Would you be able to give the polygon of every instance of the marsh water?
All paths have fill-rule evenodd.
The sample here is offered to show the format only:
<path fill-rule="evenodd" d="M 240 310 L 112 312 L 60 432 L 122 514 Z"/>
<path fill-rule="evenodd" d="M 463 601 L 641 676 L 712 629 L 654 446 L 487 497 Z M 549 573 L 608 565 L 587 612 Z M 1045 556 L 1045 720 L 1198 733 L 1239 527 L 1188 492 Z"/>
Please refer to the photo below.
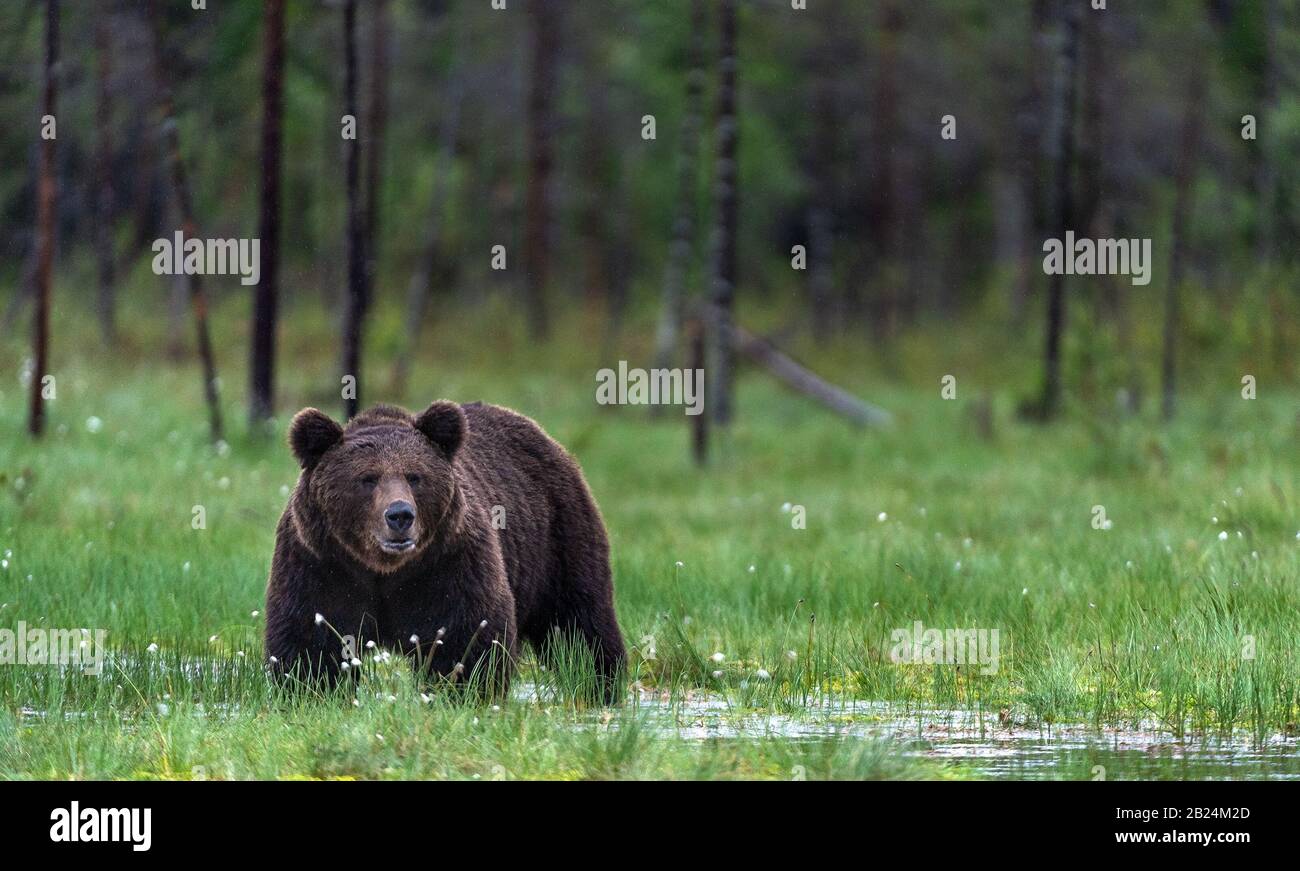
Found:
<path fill-rule="evenodd" d="M 656 729 L 688 740 L 725 741 L 776 739 L 814 742 L 855 738 L 887 741 L 904 753 L 952 766 L 955 772 L 981 778 L 1005 779 L 1128 780 L 1300 779 L 1300 737 L 1279 735 L 1177 736 L 1148 722 L 1129 728 L 1099 728 L 1084 724 L 1027 725 L 995 712 L 954 711 L 903 707 L 880 702 L 845 700 L 787 715 L 744 711 L 715 696 L 670 699 L 651 693 L 642 693 L 636 703 Z"/>
<path fill-rule="evenodd" d="M 620 718 L 632 715 L 640 726 L 667 738 L 704 742 L 756 742 L 768 740 L 831 744 L 850 739 L 935 763 L 959 777 L 1029 780 L 1300 780 L 1300 737 L 1293 733 L 1257 735 L 1240 730 L 1231 734 L 1176 734 L 1154 722 L 1141 722 L 1123 727 L 1025 722 L 1008 712 L 949 710 L 843 698 L 800 706 L 785 714 L 743 706 L 724 695 L 706 692 L 670 693 L 646 689 L 634 691 L 619 716 L 611 717 L 608 708 L 581 715 L 579 728 L 619 728 Z M 516 704 L 549 706 L 558 702 L 554 690 L 522 680 L 511 689 Z M 183 663 L 179 667 L 190 679 L 220 677 L 220 665 Z M 209 705 L 208 716 L 226 716 L 239 708 L 238 703 Z M 24 718 L 45 718 L 44 711 L 24 706 Z M 64 712 L 64 717 L 91 716 L 87 713 Z M 158 663 L 147 667 L 158 672 Z"/>

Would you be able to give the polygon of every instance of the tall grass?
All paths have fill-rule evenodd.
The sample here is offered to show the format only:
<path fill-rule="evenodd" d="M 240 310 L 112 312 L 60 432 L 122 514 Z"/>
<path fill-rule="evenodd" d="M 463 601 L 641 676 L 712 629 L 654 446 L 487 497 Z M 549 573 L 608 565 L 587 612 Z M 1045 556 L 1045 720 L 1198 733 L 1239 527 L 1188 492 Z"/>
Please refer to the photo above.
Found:
<path fill-rule="evenodd" d="M 333 694 L 285 697 L 268 684 L 260 664 L 263 598 L 275 524 L 297 472 L 284 444 L 235 428 L 226 445 L 208 445 L 194 365 L 159 366 L 151 319 L 133 344 L 110 356 L 75 331 L 55 349 L 57 388 L 48 438 L 33 444 L 23 432 L 22 346 L 0 342 L 0 531 L 0 625 L 107 628 L 112 664 L 99 679 L 55 668 L 0 666 L 0 776 L 193 776 L 198 765 L 210 776 L 682 777 L 721 776 L 885 776 L 950 773 L 859 742 L 740 741 L 721 747 L 671 737 L 638 700 L 718 698 L 736 714 L 823 716 L 857 698 L 891 702 L 903 709 L 1001 712 L 1009 724 L 1155 728 L 1177 736 L 1293 733 L 1300 718 L 1300 563 L 1296 392 L 1277 387 L 1251 402 L 1236 397 L 1232 366 L 1220 379 L 1190 377 L 1182 415 L 1172 426 L 1081 406 L 1051 428 L 1018 423 L 1010 409 L 1027 380 L 1003 359 L 982 364 L 965 337 L 915 338 L 895 349 L 910 380 L 885 380 L 837 345 L 804 356 L 896 413 L 893 430 L 860 433 L 755 374 L 741 379 L 738 423 L 719 440 L 711 468 L 692 467 L 684 416 L 594 405 L 595 369 L 648 353 L 642 338 L 606 354 L 579 340 L 588 326 L 575 319 L 549 350 L 524 346 L 494 303 L 433 323 L 407 395 L 387 394 L 389 359 L 378 357 L 364 377 L 365 399 L 420 406 L 437 397 L 505 403 L 535 417 L 580 459 L 611 531 L 619 615 L 631 650 L 631 704 L 607 713 L 580 701 L 594 676 L 579 655 L 543 671 L 526 651 L 516 683 L 535 690 L 528 698 L 475 705 L 414 682 L 404 668 L 368 668 L 360 683 Z M 279 429 L 302 404 L 338 409 L 331 326 L 305 311 L 284 337 Z M 998 629 L 1003 645 L 998 671 L 890 662 L 889 633 L 920 619 L 926 626 Z M 216 317 L 230 416 L 242 398 L 242 321 L 230 307 Z M 971 423 L 967 389 L 991 392 L 992 429 Z M 396 347 L 397 314 L 380 309 L 371 347 Z M 940 400 L 938 376 L 958 371 L 959 401 Z M 1103 505 L 1112 527 L 1093 528 L 1094 505 Z M 806 529 L 792 523 L 795 505 L 806 512 Z"/>

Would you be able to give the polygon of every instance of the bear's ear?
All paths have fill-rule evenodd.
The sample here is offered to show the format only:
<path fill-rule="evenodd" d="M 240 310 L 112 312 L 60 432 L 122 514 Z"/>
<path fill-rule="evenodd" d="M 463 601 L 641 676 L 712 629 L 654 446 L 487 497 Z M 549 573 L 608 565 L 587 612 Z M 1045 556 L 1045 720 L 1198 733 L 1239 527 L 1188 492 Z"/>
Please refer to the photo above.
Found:
<path fill-rule="evenodd" d="M 436 401 L 414 418 L 414 426 L 434 444 L 441 449 L 450 461 L 462 442 L 468 426 L 464 413 L 458 404 L 448 401 Z"/>
<path fill-rule="evenodd" d="M 339 442 L 343 436 L 343 430 L 340 425 L 324 413 L 314 408 L 308 407 L 297 413 L 290 424 L 288 438 L 293 453 L 304 470 L 314 466 L 328 449 Z"/>

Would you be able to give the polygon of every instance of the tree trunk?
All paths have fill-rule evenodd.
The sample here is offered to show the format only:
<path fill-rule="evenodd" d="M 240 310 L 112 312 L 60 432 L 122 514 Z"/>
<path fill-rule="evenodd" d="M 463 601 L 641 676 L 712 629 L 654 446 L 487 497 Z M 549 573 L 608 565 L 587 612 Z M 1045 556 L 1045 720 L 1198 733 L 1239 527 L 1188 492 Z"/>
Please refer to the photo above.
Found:
<path fill-rule="evenodd" d="M 379 256 L 379 218 L 382 207 L 382 182 L 384 145 L 387 121 L 389 64 L 388 45 L 391 34 L 389 0 L 372 0 L 372 12 L 369 95 L 367 109 L 365 164 L 365 180 L 366 202 L 364 210 L 367 288 L 375 288 Z"/>
<path fill-rule="evenodd" d="M 1095 223 L 1102 199 L 1106 111 L 1103 102 L 1103 91 L 1107 62 L 1101 14 L 1086 15 L 1081 31 L 1081 69 L 1080 80 L 1082 84 L 1080 134 L 1079 138 L 1077 211 L 1074 229 L 1095 239 Z"/>
<path fill-rule="evenodd" d="M 1276 174 L 1269 145 L 1273 141 L 1272 126 L 1276 119 L 1280 57 L 1278 34 L 1282 28 L 1277 0 L 1264 0 L 1264 47 L 1261 102 L 1257 120 L 1256 144 L 1257 160 L 1255 179 L 1258 222 L 1256 245 L 1257 262 L 1262 265 L 1271 263 L 1275 250 L 1275 238 Z"/>
<path fill-rule="evenodd" d="M 1024 213 L 1026 243 L 1013 299 L 1013 316 L 1021 324 L 1035 281 L 1034 255 L 1036 246 L 1041 244 L 1047 231 L 1048 217 L 1044 179 L 1044 138 L 1041 131 L 1045 114 L 1043 78 L 1048 65 L 1048 25 L 1050 17 L 1048 0 L 1032 0 L 1028 49 L 1027 86 L 1021 98 L 1017 127 L 1021 146 L 1019 152 L 1019 174 L 1022 192 L 1026 206 Z"/>
<path fill-rule="evenodd" d="M 255 428 L 273 415 L 280 223 L 285 0 L 264 0 L 263 12 L 264 24 L 263 113 L 262 138 L 262 195 L 259 233 L 261 258 L 260 281 L 254 292 L 250 406 L 250 424 Z"/>
<path fill-rule="evenodd" d="M 399 396 L 405 392 L 412 360 L 417 351 L 423 323 L 433 291 L 434 274 L 445 261 L 443 224 L 449 189 L 448 179 L 455 153 L 465 88 L 461 51 L 457 51 L 451 67 L 447 89 L 448 108 L 440 131 L 440 143 L 436 159 L 433 186 L 429 208 L 429 227 L 426 233 L 426 241 L 407 289 L 407 333 L 405 353 L 399 354 L 394 367 L 394 390 Z"/>
<path fill-rule="evenodd" d="M 549 333 L 546 297 L 549 278 L 551 206 L 550 199 L 550 183 L 554 159 L 555 113 L 554 102 L 557 78 L 561 0 L 533 0 L 528 7 L 532 53 L 531 87 L 528 99 L 529 160 L 525 199 L 525 232 L 524 247 L 525 291 L 529 333 L 534 340 L 545 339 Z"/>
<path fill-rule="evenodd" d="M 344 385 L 344 413 L 347 420 L 356 415 L 360 403 L 361 381 L 360 364 L 363 324 L 368 301 L 366 258 L 364 248 L 364 207 L 360 198 L 360 165 L 359 138 L 344 138 L 347 210 L 348 293 L 344 313 L 342 370 L 344 377 L 354 379 L 351 385 Z M 345 0 L 343 7 L 343 27 L 345 62 L 344 114 L 356 118 L 357 62 L 355 25 L 356 17 L 356 0 Z"/>
<path fill-rule="evenodd" d="M 677 170 L 676 211 L 662 288 L 662 307 L 655 340 L 654 365 L 657 369 L 669 367 L 677 351 L 684 314 L 687 282 L 695 247 L 698 168 L 703 109 L 705 33 L 708 21 L 703 0 L 691 0 L 691 30 L 685 104 L 679 139 Z"/>
<path fill-rule="evenodd" d="M 175 199 L 185 239 L 199 238 L 193 207 L 192 194 L 180 151 L 179 132 L 164 54 L 162 24 L 164 16 L 159 0 L 150 0 L 150 17 L 153 27 L 154 70 L 161 111 L 164 147 L 170 169 Z M 204 392 L 209 414 L 210 434 L 214 442 L 222 440 L 223 432 L 216 370 L 207 317 L 207 302 L 203 287 L 201 274 L 187 275 L 199 354 L 203 373 Z"/>
<path fill-rule="evenodd" d="M 1054 180 L 1056 188 L 1053 230 L 1062 241 L 1074 218 L 1074 205 L 1072 175 L 1075 147 L 1074 129 L 1080 22 L 1078 4 L 1069 4 L 1063 11 L 1064 36 L 1057 87 L 1056 114 L 1059 119 L 1054 144 Z M 1051 419 L 1058 411 L 1062 393 L 1061 351 L 1066 315 L 1064 274 L 1054 274 L 1049 279 L 1045 346 L 1044 383 L 1039 412 L 1042 419 Z"/>
<path fill-rule="evenodd" d="M 830 0 L 822 10 L 822 26 L 812 60 L 813 145 L 811 160 L 813 201 L 808 209 L 808 263 L 812 332 L 816 340 L 823 341 L 829 337 L 835 320 L 833 308 L 834 276 L 834 232 L 838 183 L 838 133 L 841 122 L 836 89 L 841 73 L 839 50 L 843 24 L 839 0 Z"/>
<path fill-rule="evenodd" d="M 737 155 L 738 147 L 738 126 L 736 114 L 737 62 L 736 50 L 737 30 L 736 0 L 720 0 L 720 36 L 718 66 L 718 98 L 716 132 L 716 160 L 714 173 L 715 221 L 712 264 L 711 322 L 708 330 L 713 348 L 709 370 L 710 412 L 717 423 L 724 426 L 730 423 L 733 413 L 734 354 L 731 325 L 734 314 L 737 257 L 738 187 Z"/>
<path fill-rule="evenodd" d="M 1165 421 L 1172 419 L 1175 411 L 1177 355 L 1177 341 L 1180 322 L 1180 293 L 1185 269 L 1188 223 L 1192 206 L 1192 196 L 1201 137 L 1202 116 L 1206 87 L 1203 65 L 1193 65 L 1188 90 L 1175 173 L 1175 198 L 1171 234 L 1171 261 L 1166 292 L 1162 362 L 1161 414 Z"/>
<path fill-rule="evenodd" d="M 110 348 L 115 344 L 115 254 L 113 227 L 114 191 L 112 175 L 112 109 L 110 84 L 111 66 L 111 42 L 109 32 L 110 4 L 104 0 L 100 0 L 95 13 L 95 41 L 97 58 L 96 77 L 97 96 L 95 121 L 97 142 L 96 149 L 95 243 L 98 273 L 97 314 L 103 343 Z"/>
<path fill-rule="evenodd" d="M 879 8 L 881 36 L 878 72 L 875 88 L 874 159 L 873 208 L 878 234 L 877 254 L 879 262 L 875 277 L 872 328 L 877 338 L 888 339 L 896 333 L 902 294 L 899 286 L 903 281 L 900 261 L 902 242 L 899 187 L 898 144 L 900 90 L 898 80 L 898 46 L 903 25 L 902 13 L 895 0 L 883 0 Z"/>
<path fill-rule="evenodd" d="M 707 346 L 703 319 L 693 315 L 686 325 L 687 337 L 689 348 L 689 365 L 696 373 L 704 373 L 706 365 L 706 350 Z M 708 453 L 708 445 L 709 415 L 707 407 L 700 413 L 686 416 L 690 422 L 692 437 L 692 454 L 696 464 L 702 467 L 707 463 Z"/>
<path fill-rule="evenodd" d="M 618 168 L 613 158 L 609 134 L 611 126 L 607 85 L 597 77 L 596 71 L 603 68 L 598 49 L 592 49 L 584 67 L 587 72 L 586 107 L 579 157 L 583 169 L 576 228 L 582 265 L 578 284 L 584 296 L 587 309 L 592 312 L 603 310 L 608 320 L 612 272 L 612 265 L 609 259 L 613 202 L 616 195 Z M 600 39 L 598 34 L 587 37 L 592 40 Z"/>
<path fill-rule="evenodd" d="M 34 353 L 34 368 L 32 373 L 29 430 L 32 436 L 39 438 L 43 433 L 45 419 L 44 396 L 44 379 L 48 370 L 51 288 L 56 226 L 56 139 L 52 135 L 41 139 L 37 211 L 37 241 L 36 302 L 33 333 Z M 52 118 L 57 114 L 57 79 L 59 59 L 59 0 L 46 0 L 46 16 L 43 115 Z"/>

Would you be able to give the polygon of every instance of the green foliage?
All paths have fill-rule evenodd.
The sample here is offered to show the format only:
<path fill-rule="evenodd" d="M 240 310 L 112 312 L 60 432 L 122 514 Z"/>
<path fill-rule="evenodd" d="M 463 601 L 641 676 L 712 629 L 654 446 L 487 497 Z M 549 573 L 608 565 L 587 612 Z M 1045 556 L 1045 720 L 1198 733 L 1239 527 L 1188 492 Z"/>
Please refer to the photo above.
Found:
<path fill-rule="evenodd" d="M 558 324 L 557 350 L 522 345 L 517 324 L 492 303 L 439 313 L 418 353 L 408 394 L 389 393 L 383 359 L 370 362 L 362 398 L 419 405 L 437 396 L 504 402 L 536 417 L 580 458 L 611 530 L 619 614 L 632 654 L 629 678 L 639 687 L 618 712 L 583 703 L 591 666 L 575 655 L 548 673 L 525 651 L 514 697 L 479 705 L 414 682 L 403 662 L 366 659 L 360 684 L 329 696 L 281 697 L 260 668 L 263 597 L 275 523 L 297 472 L 285 446 L 235 427 L 225 447 L 207 445 L 195 365 L 156 366 L 157 337 L 146 331 L 111 356 L 75 326 L 59 351 L 50 435 L 37 445 L 22 432 L 21 345 L 0 343 L 0 499 L 0 624 L 108 628 L 113 659 L 102 679 L 41 667 L 0 666 L 0 775 L 14 777 L 959 777 L 969 770 L 937 766 L 909 744 L 874 744 L 911 719 L 928 738 L 950 718 L 975 718 L 985 730 L 1126 728 L 1196 739 L 1288 734 L 1300 713 L 1300 664 L 1289 644 L 1300 626 L 1295 395 L 1269 385 L 1254 402 L 1239 398 L 1235 383 L 1201 385 L 1173 426 L 1079 408 L 1046 430 L 1012 417 L 1017 358 L 982 358 L 989 341 L 948 331 L 926 346 L 915 336 L 899 353 L 959 373 L 957 401 L 940 400 L 938 378 L 891 383 L 834 344 L 800 352 L 815 369 L 844 372 L 848 385 L 896 413 L 896 428 L 864 435 L 754 374 L 741 380 L 738 421 L 710 469 L 690 465 L 685 419 L 675 410 L 651 420 L 642 409 L 595 406 L 593 371 L 608 362 L 575 319 Z M 336 410 L 330 323 L 312 307 L 290 309 L 278 428 L 305 403 Z M 927 626 L 998 628 L 1002 641 L 998 671 L 890 662 L 890 633 L 918 619 Z M 244 381 L 239 347 L 218 340 L 228 405 L 238 406 Z M 980 384 L 991 384 L 991 439 L 971 431 L 966 410 Z M 1112 776 L 1176 774 L 1140 755 L 1106 759 Z M 376 319 L 373 347 L 384 348 L 405 325 L 387 305 Z M 237 335 L 242 317 L 233 304 L 216 311 L 216 336 Z M 1065 759 L 1056 776 L 1087 776 L 1086 754 Z M 786 502 L 806 508 L 807 529 L 795 529 Z M 1091 508 L 1100 503 L 1114 528 L 1094 529 Z M 192 529 L 193 506 L 205 506 L 206 529 Z M 635 359 L 643 339 L 615 352 Z M 1256 658 L 1242 658 L 1247 635 Z"/>

